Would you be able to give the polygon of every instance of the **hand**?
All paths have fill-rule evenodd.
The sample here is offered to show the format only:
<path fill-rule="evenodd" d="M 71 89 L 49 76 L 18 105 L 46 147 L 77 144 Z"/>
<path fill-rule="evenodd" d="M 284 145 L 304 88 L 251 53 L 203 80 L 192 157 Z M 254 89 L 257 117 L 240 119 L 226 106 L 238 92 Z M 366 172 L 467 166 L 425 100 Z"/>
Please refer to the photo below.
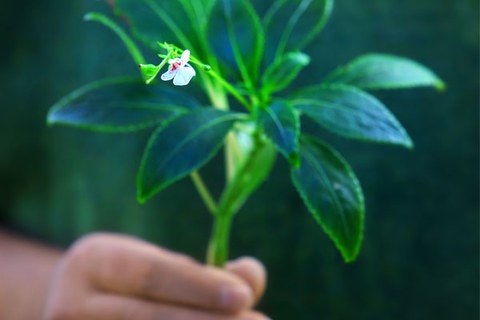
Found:
<path fill-rule="evenodd" d="M 228 264 L 225 270 L 204 266 L 186 256 L 165 250 L 131 237 L 108 234 L 94 234 L 81 239 L 68 250 L 58 264 L 54 273 L 44 313 L 44 319 L 49 320 L 101 319 L 102 320 L 127 319 L 144 320 L 266 320 L 264 315 L 250 310 L 264 292 L 266 280 L 265 270 L 260 263 L 251 258 L 243 258 Z"/>

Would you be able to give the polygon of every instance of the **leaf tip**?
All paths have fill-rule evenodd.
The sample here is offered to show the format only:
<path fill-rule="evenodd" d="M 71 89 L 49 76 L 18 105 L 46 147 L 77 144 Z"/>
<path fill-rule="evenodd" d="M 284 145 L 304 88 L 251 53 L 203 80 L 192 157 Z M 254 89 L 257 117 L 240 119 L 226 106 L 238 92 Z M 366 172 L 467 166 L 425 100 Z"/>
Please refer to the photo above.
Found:
<path fill-rule="evenodd" d="M 412 139 L 411 140 L 410 136 L 406 135 L 405 140 L 401 145 L 404 147 L 409 150 L 413 150 L 414 148 L 414 143 Z"/>
<path fill-rule="evenodd" d="M 136 199 L 137 197 L 137 202 L 142 205 L 146 203 L 155 193 L 145 182 L 144 179 L 145 178 L 144 165 L 143 160 L 137 174 L 137 192 Z"/>
<path fill-rule="evenodd" d="M 356 261 L 360 253 L 363 241 L 364 234 L 363 231 L 363 221 L 361 230 L 355 238 L 354 242 L 348 244 L 339 242 L 334 239 L 333 238 L 335 245 L 340 252 L 341 255 L 345 263 L 351 263 Z"/>
<path fill-rule="evenodd" d="M 401 132 L 401 136 L 398 137 L 398 138 L 390 142 L 394 145 L 406 148 L 406 149 L 410 150 L 414 149 L 414 143 L 412 139 L 405 129 L 402 128 Z"/>
<path fill-rule="evenodd" d="M 288 160 L 290 164 L 293 168 L 298 169 L 300 166 L 300 157 L 298 152 L 291 152 L 288 157 Z"/>
<path fill-rule="evenodd" d="M 93 20 L 95 17 L 95 13 L 93 12 L 89 12 L 87 13 L 83 16 L 83 20 L 88 22 L 89 21 Z"/>
<path fill-rule="evenodd" d="M 435 82 L 434 86 L 437 91 L 442 92 L 446 91 L 447 90 L 447 86 L 446 83 L 439 79 Z"/>
<path fill-rule="evenodd" d="M 360 253 L 363 240 L 363 230 L 359 235 L 357 239 L 357 240 L 353 246 L 340 246 L 336 244 L 338 248 L 345 263 L 352 263 L 356 261 Z"/>
<path fill-rule="evenodd" d="M 50 111 L 47 115 L 46 120 L 46 124 L 50 127 L 54 125 L 55 123 L 56 125 L 56 121 L 54 112 Z"/>
<path fill-rule="evenodd" d="M 296 53 L 297 60 L 299 64 L 303 66 L 308 66 L 306 65 L 310 64 L 311 60 L 310 56 L 302 52 L 297 52 L 299 53 Z"/>
<path fill-rule="evenodd" d="M 342 251 L 342 256 L 343 258 L 345 263 L 353 263 L 358 258 L 359 252 L 358 252 L 351 254 L 346 254 L 343 252 Z"/>
<path fill-rule="evenodd" d="M 145 204 L 146 202 L 149 198 L 149 196 L 145 193 L 141 187 L 142 186 L 137 186 L 137 202 L 141 205 Z"/>

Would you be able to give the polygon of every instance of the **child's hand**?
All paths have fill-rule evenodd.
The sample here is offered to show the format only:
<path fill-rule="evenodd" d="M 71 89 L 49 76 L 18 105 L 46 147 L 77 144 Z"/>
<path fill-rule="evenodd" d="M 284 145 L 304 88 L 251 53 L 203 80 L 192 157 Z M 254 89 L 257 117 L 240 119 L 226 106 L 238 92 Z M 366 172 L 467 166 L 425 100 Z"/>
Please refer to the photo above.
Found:
<path fill-rule="evenodd" d="M 256 260 L 249 258 L 244 258 L 228 264 L 225 270 L 204 266 L 183 255 L 168 251 L 131 237 L 107 234 L 96 234 L 82 238 L 63 256 L 54 273 L 44 315 L 47 320 L 60 319 L 64 320 L 75 319 L 120 319 L 211 320 L 255 320 L 268 319 L 264 316 L 251 310 L 254 305 L 261 297 L 265 288 L 266 276 L 263 266 Z"/>

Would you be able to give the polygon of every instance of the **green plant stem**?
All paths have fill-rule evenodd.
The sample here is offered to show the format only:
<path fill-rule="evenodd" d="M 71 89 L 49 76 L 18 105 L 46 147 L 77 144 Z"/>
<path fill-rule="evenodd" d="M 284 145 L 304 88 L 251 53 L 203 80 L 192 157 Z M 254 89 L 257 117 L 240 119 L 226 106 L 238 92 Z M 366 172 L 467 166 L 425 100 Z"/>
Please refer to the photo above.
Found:
<path fill-rule="evenodd" d="M 220 110 L 224 110 L 225 111 L 229 109 L 227 99 L 221 87 L 217 88 L 213 83 L 210 78 L 209 78 L 204 74 L 206 73 L 201 73 L 201 76 L 204 81 L 204 87 L 207 92 L 208 95 L 211 102 L 214 107 Z"/>
<path fill-rule="evenodd" d="M 193 171 L 195 172 L 191 173 L 191 178 L 200 196 L 210 213 L 215 216 L 217 212 L 217 205 L 214 200 L 211 194 L 203 180 L 200 175 L 197 171 Z"/>
<path fill-rule="evenodd" d="M 228 258 L 229 235 L 232 221 L 235 216 L 249 197 L 265 179 L 270 171 L 274 162 L 275 158 L 270 157 L 272 151 L 275 156 L 277 154 L 272 145 L 258 138 L 253 149 L 249 153 L 248 157 L 242 162 L 234 162 L 235 173 L 231 178 L 227 180 L 227 184 L 217 205 L 217 214 L 214 218 L 214 225 L 209 245 L 207 257 L 207 262 L 212 265 L 222 267 L 225 262 Z"/>
<path fill-rule="evenodd" d="M 236 163 L 235 159 L 238 158 L 238 144 L 234 133 L 230 132 L 227 136 L 225 144 L 225 173 L 227 186 L 234 177 L 237 163 Z"/>
<path fill-rule="evenodd" d="M 218 212 L 218 213 L 214 220 L 213 230 L 207 253 L 207 263 L 212 266 L 223 267 L 228 258 L 228 247 L 229 237 L 232 221 L 233 215 L 228 212 Z"/>
<path fill-rule="evenodd" d="M 212 232 L 207 251 L 207 264 L 212 266 L 223 267 L 228 257 L 228 247 L 229 235 L 231 227 L 232 217 L 228 213 L 223 210 L 220 210 L 217 205 L 215 212 Z M 228 90 L 229 84 L 225 86 L 223 78 L 214 72 L 212 75 L 212 70 L 207 73 L 214 76 L 210 78 L 205 77 L 205 88 L 214 107 L 221 110 L 229 110 L 228 100 L 224 90 Z M 225 149 L 225 162 L 228 167 L 228 159 L 232 158 L 229 139 L 227 139 Z M 233 88 L 232 88 L 235 92 L 237 91 Z M 227 184 L 229 182 L 227 178 Z"/>
<path fill-rule="evenodd" d="M 208 73 L 223 87 L 230 93 L 242 104 L 250 111 L 251 107 L 247 100 L 229 83 L 226 81 L 219 75 L 213 70 L 208 71 Z"/>
<path fill-rule="evenodd" d="M 234 205 L 230 206 L 230 202 L 226 202 L 223 206 L 217 205 L 215 210 L 216 214 L 214 216 L 213 228 L 207 252 L 207 264 L 219 267 L 223 267 L 228 258 L 229 240 L 229 236 L 233 218 L 238 210 Z M 229 108 L 226 92 L 230 93 L 249 110 L 252 108 L 245 98 L 231 85 L 227 82 L 218 74 L 213 69 L 207 72 L 211 77 L 205 84 L 205 88 L 214 107 L 223 110 L 228 110 Z M 232 185 L 237 179 L 234 179 L 235 172 L 238 171 L 237 165 L 241 165 L 234 160 L 236 151 L 238 153 L 237 142 L 234 135 L 229 134 L 225 144 L 226 186 L 224 190 L 231 189 Z M 231 202 L 236 204 L 236 201 Z"/>

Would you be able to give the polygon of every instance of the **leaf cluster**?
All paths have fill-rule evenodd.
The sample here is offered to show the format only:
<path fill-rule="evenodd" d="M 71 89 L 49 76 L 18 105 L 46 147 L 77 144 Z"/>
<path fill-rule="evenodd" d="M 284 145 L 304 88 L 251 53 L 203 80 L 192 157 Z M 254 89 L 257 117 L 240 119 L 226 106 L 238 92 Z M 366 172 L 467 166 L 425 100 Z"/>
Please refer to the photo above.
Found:
<path fill-rule="evenodd" d="M 158 51 L 157 41 L 175 44 L 179 47 L 191 50 L 193 57 L 207 66 L 199 75 L 200 85 L 212 103 L 206 107 L 186 93 L 163 85 L 145 86 L 144 81 L 155 83 L 154 79 L 160 70 L 159 66 L 146 64 L 135 43 L 123 29 L 107 17 L 94 13 L 87 16 L 89 20 L 101 22 L 120 36 L 136 63 L 143 65 L 144 79 L 110 79 L 94 82 L 70 94 L 55 105 L 48 114 L 48 123 L 65 125 L 102 132 L 128 132 L 152 128 L 153 132 L 147 144 L 139 169 L 137 182 L 138 200 L 142 203 L 176 181 L 193 173 L 207 163 L 227 140 L 228 183 L 218 203 L 209 206 L 214 215 L 216 210 L 236 212 L 253 192 L 268 176 L 278 152 L 289 162 L 292 181 L 309 210 L 340 251 L 346 262 L 357 258 L 363 237 L 365 206 L 360 184 L 351 167 L 339 152 L 322 140 L 322 129 L 349 139 L 413 148 L 412 140 L 395 116 L 370 91 L 384 89 L 399 89 L 428 86 L 443 90 L 445 85 L 432 71 L 412 60 L 392 55 L 372 53 L 361 56 L 334 70 L 319 83 L 294 91 L 288 89 L 299 75 L 308 75 L 309 63 L 318 63 L 303 52 L 308 44 L 315 40 L 326 25 L 333 9 L 334 0 L 275 0 L 263 14 L 248 0 L 184 0 L 174 1 L 152 0 L 116 0 L 114 9 L 117 14 L 128 21 L 130 35 L 152 49 Z M 313 137 L 302 132 L 302 120 L 305 116 L 311 119 L 320 127 Z M 244 107 L 241 111 L 230 111 L 234 103 Z"/>

